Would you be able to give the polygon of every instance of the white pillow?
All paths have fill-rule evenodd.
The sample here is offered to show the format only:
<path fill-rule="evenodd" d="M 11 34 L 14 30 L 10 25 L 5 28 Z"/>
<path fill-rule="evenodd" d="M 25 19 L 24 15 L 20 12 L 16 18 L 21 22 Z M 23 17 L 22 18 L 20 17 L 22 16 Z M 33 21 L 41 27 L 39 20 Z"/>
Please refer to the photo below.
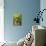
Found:
<path fill-rule="evenodd" d="M 25 38 L 25 37 L 21 39 L 17 42 L 17 46 L 23 46 Z"/>

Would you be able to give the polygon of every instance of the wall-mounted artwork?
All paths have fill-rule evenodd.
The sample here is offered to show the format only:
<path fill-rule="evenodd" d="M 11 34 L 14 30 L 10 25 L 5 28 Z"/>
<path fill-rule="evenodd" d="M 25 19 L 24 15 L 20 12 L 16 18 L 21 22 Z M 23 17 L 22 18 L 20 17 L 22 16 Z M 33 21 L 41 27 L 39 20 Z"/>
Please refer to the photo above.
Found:
<path fill-rule="evenodd" d="M 20 14 L 16 14 L 18 15 L 13 16 L 13 25 L 16 26 L 21 26 L 22 24 L 22 15 Z"/>

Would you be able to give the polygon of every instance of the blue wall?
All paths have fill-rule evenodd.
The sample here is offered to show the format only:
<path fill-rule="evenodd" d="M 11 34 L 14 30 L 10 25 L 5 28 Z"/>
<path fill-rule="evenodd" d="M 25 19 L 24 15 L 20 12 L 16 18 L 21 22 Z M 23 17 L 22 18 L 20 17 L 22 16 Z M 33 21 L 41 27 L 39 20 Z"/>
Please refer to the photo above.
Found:
<path fill-rule="evenodd" d="M 12 1 L 8 0 L 3 1 L 5 2 L 4 5 L 5 5 L 4 12 L 4 30 L 5 40 L 10 41 L 17 41 L 21 38 L 25 36 L 31 29 L 33 22 L 34 17 L 36 17 L 36 16 L 35 12 L 39 11 L 40 7 L 40 0 L 10 0 Z M 13 26 L 13 24 L 12 20 L 13 14 L 16 14 L 16 12 L 20 12 L 22 15 L 22 26 Z"/>

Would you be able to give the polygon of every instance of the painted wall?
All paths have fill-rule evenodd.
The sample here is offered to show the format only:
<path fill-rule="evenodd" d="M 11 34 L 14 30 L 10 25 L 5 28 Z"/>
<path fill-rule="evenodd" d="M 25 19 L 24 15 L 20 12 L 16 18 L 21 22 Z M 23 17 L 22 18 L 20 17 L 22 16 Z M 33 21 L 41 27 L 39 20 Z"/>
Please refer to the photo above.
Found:
<path fill-rule="evenodd" d="M 40 0 L 10 0 L 12 1 L 8 0 L 4 0 L 5 3 L 3 4 L 5 5 L 4 10 L 4 30 L 5 40 L 10 41 L 17 41 L 21 38 L 25 36 L 30 30 L 31 32 L 32 24 L 36 24 L 34 23 L 33 22 L 34 17 L 36 17 L 35 11 L 36 12 L 38 12 L 40 8 Z M 13 24 L 12 20 L 13 14 L 16 14 L 16 12 L 20 12 L 22 15 L 22 26 L 13 26 Z"/>

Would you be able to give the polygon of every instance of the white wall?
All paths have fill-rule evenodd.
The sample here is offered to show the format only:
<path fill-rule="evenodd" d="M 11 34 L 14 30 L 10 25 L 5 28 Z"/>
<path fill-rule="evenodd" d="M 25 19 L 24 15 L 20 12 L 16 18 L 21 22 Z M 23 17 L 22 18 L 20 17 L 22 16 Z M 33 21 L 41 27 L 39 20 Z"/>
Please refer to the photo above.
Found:
<path fill-rule="evenodd" d="M 40 7 L 41 11 L 44 9 L 46 9 L 46 0 L 40 0 Z M 44 21 L 39 24 L 46 26 L 46 11 L 43 12 L 43 17 Z"/>
<path fill-rule="evenodd" d="M 0 42 L 4 41 L 4 10 L 3 5 L 4 7 L 4 1 L 2 0 L 0 0 Z"/>

